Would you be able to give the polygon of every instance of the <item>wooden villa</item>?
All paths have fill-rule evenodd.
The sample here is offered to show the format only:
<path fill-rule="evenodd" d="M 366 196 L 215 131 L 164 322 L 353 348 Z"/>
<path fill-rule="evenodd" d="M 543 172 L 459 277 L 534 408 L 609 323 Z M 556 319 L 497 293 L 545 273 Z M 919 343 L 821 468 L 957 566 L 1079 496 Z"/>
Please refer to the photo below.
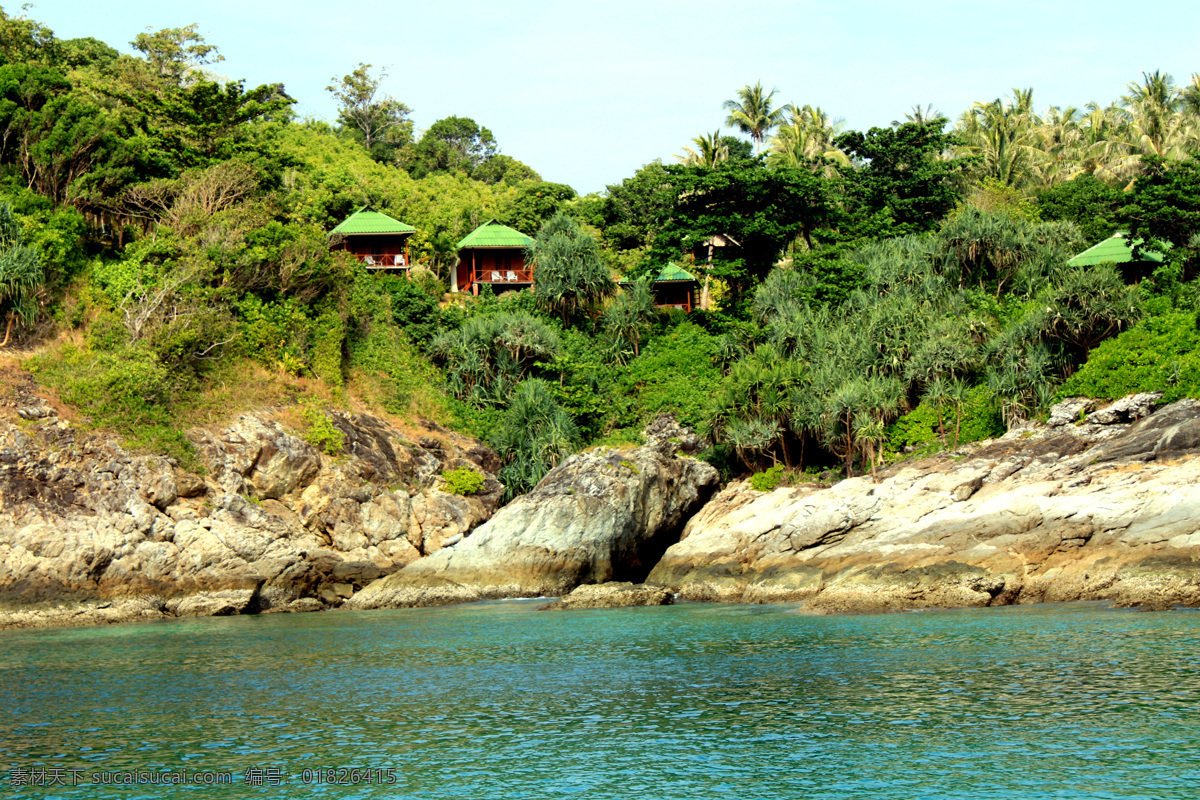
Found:
<path fill-rule="evenodd" d="M 416 228 L 365 206 L 353 214 L 333 229 L 329 236 L 330 249 L 350 252 L 368 269 L 401 270 L 407 271 L 410 267 L 409 240 Z"/>
<path fill-rule="evenodd" d="M 532 286 L 534 279 L 532 265 L 526 266 L 526 250 L 533 245 L 533 239 L 511 228 L 490 220 L 481 225 L 457 243 L 459 261 L 452 274 L 451 291 L 478 295 L 482 285 L 490 285 L 497 294 L 510 290 L 518 290 Z"/>
<path fill-rule="evenodd" d="M 651 288 L 657 308 L 675 308 L 682 309 L 689 313 L 697 307 L 699 282 L 694 276 L 675 263 L 669 263 L 652 279 Z"/>
<path fill-rule="evenodd" d="M 1155 269 L 1161 265 L 1164 259 L 1163 253 L 1147 249 L 1142 251 L 1141 258 L 1135 259 L 1133 252 L 1134 246 L 1142 243 L 1140 239 L 1135 242 L 1129 242 L 1127 232 L 1119 232 L 1067 260 L 1068 266 L 1094 266 L 1103 263 L 1113 263 L 1121 273 L 1123 280 L 1127 283 L 1136 283 L 1151 276 Z"/>

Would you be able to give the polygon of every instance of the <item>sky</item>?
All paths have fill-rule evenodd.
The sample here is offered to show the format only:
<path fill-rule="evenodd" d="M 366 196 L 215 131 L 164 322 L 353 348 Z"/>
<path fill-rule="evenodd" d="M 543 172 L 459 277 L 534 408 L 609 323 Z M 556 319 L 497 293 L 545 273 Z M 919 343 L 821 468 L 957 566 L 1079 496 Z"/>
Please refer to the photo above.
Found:
<path fill-rule="evenodd" d="M 1138 8 L 1127 1 L 1072 2 L 1013 0 L 1003 3 L 916 0 L 908 3 L 859 0 L 760 0 L 755 3 L 662 0 L 587 2 L 436 0 L 358 0 L 352 3 L 261 0 L 40 0 L 26 12 L 64 38 L 92 36 L 130 54 L 129 42 L 141 31 L 198 24 L 198 29 L 226 58 L 213 71 L 251 86 L 282 81 L 300 117 L 334 121 L 337 107 L 326 87 L 364 62 L 387 72 L 382 91 L 409 105 L 418 131 L 449 115 L 467 116 L 493 131 L 501 152 L 525 162 L 545 178 L 588 193 L 619 183 L 655 158 L 669 164 L 695 137 L 725 127 L 722 103 L 750 83 L 777 90 L 775 103 L 819 106 L 853 130 L 888 125 L 919 105 L 930 105 L 953 119 L 975 102 L 1008 96 L 1013 88 L 1033 87 L 1035 109 L 1117 100 L 1142 73 L 1162 69 L 1183 85 L 1200 69 L 1200 3 L 1164 1 Z M 20 13 L 11 1 L 4 10 Z"/>

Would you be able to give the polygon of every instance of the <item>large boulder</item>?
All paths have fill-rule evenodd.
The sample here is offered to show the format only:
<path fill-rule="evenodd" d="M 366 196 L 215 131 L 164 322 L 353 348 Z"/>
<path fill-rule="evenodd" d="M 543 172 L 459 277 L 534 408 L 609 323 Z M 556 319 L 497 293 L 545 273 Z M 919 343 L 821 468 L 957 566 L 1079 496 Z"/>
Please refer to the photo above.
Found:
<path fill-rule="evenodd" d="M 648 432 L 645 446 L 625 451 L 603 448 L 572 456 L 548 473 L 532 492 L 513 501 L 465 539 L 368 586 L 346 604 L 353 608 L 366 608 L 445 604 L 486 598 L 561 595 L 582 584 L 643 579 L 669 545 L 675 542 L 687 518 L 704 503 L 719 481 L 714 467 L 681 453 L 696 444 L 690 432 L 668 421 L 656 421 Z"/>
<path fill-rule="evenodd" d="M 610 582 L 602 584 L 585 584 L 577 587 L 568 594 L 539 608 L 538 610 L 579 610 L 671 605 L 674 600 L 673 594 L 668 590 L 660 586 L 622 582 Z"/>
<path fill-rule="evenodd" d="M 829 485 L 807 485 L 759 493 L 742 484 L 727 487 L 690 521 L 680 542 L 670 548 L 647 579 L 693 600 L 751 602 L 799 601 L 811 610 L 840 612 L 1098 599 L 1129 605 L 1200 605 L 1200 402 L 1182 400 L 1130 425 L 1112 421 L 1057 424 L 970 448 L 886 470 L 878 482 L 864 476 Z M 1141 397 L 1118 406 L 1142 411 L 1153 398 Z"/>

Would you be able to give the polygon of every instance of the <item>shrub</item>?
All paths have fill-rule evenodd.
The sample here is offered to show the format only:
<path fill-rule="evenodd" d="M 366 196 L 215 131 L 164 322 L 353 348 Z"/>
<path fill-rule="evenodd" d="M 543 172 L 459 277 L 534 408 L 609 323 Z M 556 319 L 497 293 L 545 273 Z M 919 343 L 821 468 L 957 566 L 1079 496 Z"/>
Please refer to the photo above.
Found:
<path fill-rule="evenodd" d="M 766 470 L 753 474 L 750 479 L 752 488 L 757 491 L 771 491 L 778 487 L 785 477 L 785 466 L 782 464 L 777 464 Z"/>
<path fill-rule="evenodd" d="M 315 447 L 329 455 L 338 455 L 344 447 L 344 433 L 333 425 L 328 416 L 320 409 L 314 406 L 310 406 L 303 411 L 304 420 L 308 423 L 308 428 L 302 432 L 303 438 Z"/>
<path fill-rule="evenodd" d="M 1164 393 L 1164 403 L 1187 397 L 1200 398 L 1200 315 L 1190 312 L 1173 312 L 1149 318 L 1092 350 L 1082 368 L 1062 384 L 1056 397 L 1083 396 L 1105 399 L 1114 399 L 1133 393 L 1159 391 Z"/>
<path fill-rule="evenodd" d="M 442 477 L 446 484 L 441 489 L 447 493 L 468 496 L 478 493 L 484 485 L 485 479 L 483 475 L 478 472 L 468 468 L 460 468 L 462 469 L 450 470 L 442 473 Z"/>
<path fill-rule="evenodd" d="M 521 383 L 514 392 L 511 404 L 503 416 L 499 426 L 490 436 L 490 443 L 505 463 L 498 478 L 505 484 L 505 500 L 532 489 L 546 473 L 579 446 L 579 431 L 571 417 L 555 401 L 546 383 L 539 379 L 530 379 Z"/>
<path fill-rule="evenodd" d="M 947 445 L 953 443 L 956 424 L 958 428 L 958 443 L 963 444 L 1001 436 L 1006 429 L 996 405 L 986 388 L 978 387 L 968 391 L 959 416 L 959 407 L 948 401 L 939 409 L 936 403 L 924 401 L 915 409 L 885 428 L 886 450 L 892 453 L 903 453 L 909 446 L 919 453 L 935 452 L 943 447 L 943 434 Z"/>
<path fill-rule="evenodd" d="M 717 347 L 717 339 L 689 321 L 648 342 L 639 357 L 631 361 L 623 391 L 636 397 L 638 417 L 646 421 L 666 412 L 672 413 L 680 423 L 696 429 L 705 418 L 705 410 L 720 386 L 722 376 L 714 363 Z"/>
<path fill-rule="evenodd" d="M 413 341 L 421 345 L 428 343 L 439 331 L 441 322 L 438 302 L 415 281 L 411 281 L 404 277 L 390 276 L 381 276 L 380 283 L 390 297 L 392 320 Z"/>
<path fill-rule="evenodd" d="M 180 389 L 178 381 L 159 361 L 148 347 L 125 347 L 109 352 L 98 352 L 67 345 L 59 350 L 49 352 L 27 362 L 27 366 L 47 384 L 56 390 L 64 401 L 78 408 L 88 422 L 98 427 L 112 429 L 124 436 L 130 449 L 160 453 L 174 458 L 188 469 L 199 468 L 195 450 L 178 429 L 173 402 Z"/>

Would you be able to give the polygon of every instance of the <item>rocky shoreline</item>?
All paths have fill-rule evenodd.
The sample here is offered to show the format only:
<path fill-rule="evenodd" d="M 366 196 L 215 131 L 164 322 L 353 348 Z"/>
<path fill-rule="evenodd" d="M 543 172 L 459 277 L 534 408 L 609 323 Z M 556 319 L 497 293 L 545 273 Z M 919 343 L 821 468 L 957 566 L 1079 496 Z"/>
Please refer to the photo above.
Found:
<path fill-rule="evenodd" d="M 703 443 L 667 417 L 647 428 L 645 446 L 629 450 L 598 449 L 571 457 L 550 472 L 535 490 L 500 509 L 497 457 L 480 442 L 428 425 L 415 437 L 366 415 L 332 414 L 347 445 L 336 459 L 319 452 L 267 414 L 246 415 L 220 430 L 189 432 L 205 466 L 203 478 L 156 456 L 131 456 L 105 436 L 79 432 L 28 392 L 0 410 L 0 627 L 70 626 L 195 616 L 438 605 L 504 597 L 562 596 L 555 609 L 657 604 L 673 600 L 754 603 L 790 602 L 811 613 L 844 613 L 1085 600 L 1151 608 L 1200 605 L 1200 402 L 1185 400 L 1154 411 L 1156 396 L 1136 396 L 1099 409 L 1082 398 L 1057 405 L 1046 424 L 1032 424 L 996 440 L 898 464 L 871 476 L 757 492 L 741 481 L 718 491 L 716 470 L 693 457 Z M 442 471 L 466 466 L 488 477 L 481 493 L 467 498 L 440 492 Z"/>
<path fill-rule="evenodd" d="M 205 473 L 188 472 L 163 457 L 128 454 L 111 436 L 82 431 L 61 417 L 25 376 L 0 408 L 0 627 L 34 627 L 272 611 L 308 611 L 334 606 L 374 580 L 463 539 L 498 508 L 503 487 L 494 478 L 500 462 L 483 443 L 426 423 L 410 435 L 366 414 L 330 413 L 329 419 L 345 443 L 337 457 L 322 453 L 267 413 L 244 415 L 221 429 L 188 431 Z M 481 491 L 468 497 L 443 492 L 442 472 L 466 467 L 486 476 Z"/>
<path fill-rule="evenodd" d="M 876 482 L 869 477 L 849 479 L 830 486 L 803 486 L 759 494 L 740 484 L 728 487 L 691 520 L 680 543 L 670 548 L 648 578 L 689 600 L 751 603 L 796 602 L 809 611 L 835 613 L 1093 600 L 1153 608 L 1200 605 L 1200 403 L 1185 399 L 1130 424 L 1139 413 L 1105 409 L 1077 424 L 1075 413 L 1052 414 L 1051 423 L 1011 432 L 1003 438 L 889 469 Z"/>

